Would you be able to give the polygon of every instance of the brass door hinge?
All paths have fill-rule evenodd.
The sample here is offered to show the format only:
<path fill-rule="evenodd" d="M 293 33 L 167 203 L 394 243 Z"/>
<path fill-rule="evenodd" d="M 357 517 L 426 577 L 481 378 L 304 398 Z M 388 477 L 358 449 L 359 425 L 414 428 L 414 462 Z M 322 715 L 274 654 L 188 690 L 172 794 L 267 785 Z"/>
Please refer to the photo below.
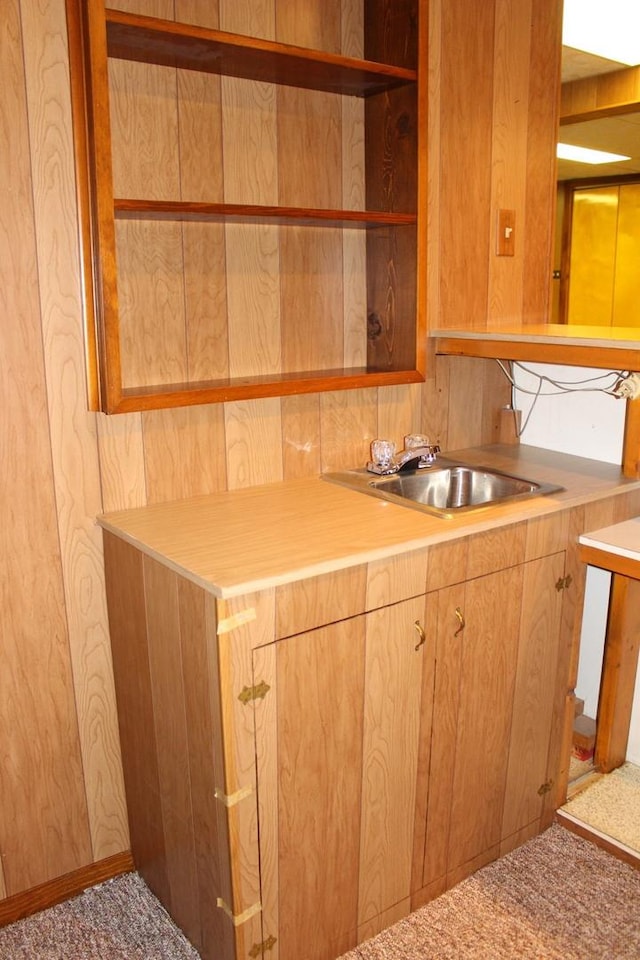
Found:
<path fill-rule="evenodd" d="M 260 943 L 257 943 L 253 945 L 248 954 L 254 960 L 259 957 L 263 957 L 266 952 L 272 949 L 276 942 L 276 938 L 272 935 Z"/>
<path fill-rule="evenodd" d="M 558 579 L 555 585 L 557 591 L 559 592 L 562 590 L 566 589 L 570 586 L 572 582 L 572 578 L 571 573 L 565 576 Z"/>
<path fill-rule="evenodd" d="M 553 780 L 551 779 L 544 783 L 540 786 L 537 792 L 539 796 L 543 796 L 551 791 L 553 784 Z"/>
<path fill-rule="evenodd" d="M 267 693 L 270 689 L 270 685 L 263 681 L 260 682 L 260 683 L 252 687 L 244 686 L 237 698 L 245 705 L 254 700 L 259 699 L 264 699 Z"/>

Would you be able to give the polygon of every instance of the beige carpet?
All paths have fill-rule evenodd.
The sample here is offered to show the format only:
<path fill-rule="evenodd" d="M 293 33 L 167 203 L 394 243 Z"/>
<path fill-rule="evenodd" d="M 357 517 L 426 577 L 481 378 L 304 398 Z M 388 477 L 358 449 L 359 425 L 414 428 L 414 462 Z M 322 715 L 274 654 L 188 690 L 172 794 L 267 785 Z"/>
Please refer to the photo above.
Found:
<path fill-rule="evenodd" d="M 594 782 L 567 803 L 562 810 L 581 822 L 590 826 L 630 848 L 640 852 L 640 767 L 627 763 Z"/>
<path fill-rule="evenodd" d="M 638 960 L 640 956 L 640 873 L 557 825 L 510 855 L 484 869 L 443 896 L 345 956 L 349 960 Z M 136 874 L 128 874 L 101 885 L 72 900 L 0 930 L 0 959 L 5 960 L 198 960 L 198 956 Z M 307 958 L 280 956 L 278 960 L 303 960 Z"/>
<path fill-rule="evenodd" d="M 544 834 L 475 874 L 452 890 L 344 956 L 344 960 L 525 960 L 638 960 L 640 956 L 640 873 L 584 840 L 555 825 Z"/>

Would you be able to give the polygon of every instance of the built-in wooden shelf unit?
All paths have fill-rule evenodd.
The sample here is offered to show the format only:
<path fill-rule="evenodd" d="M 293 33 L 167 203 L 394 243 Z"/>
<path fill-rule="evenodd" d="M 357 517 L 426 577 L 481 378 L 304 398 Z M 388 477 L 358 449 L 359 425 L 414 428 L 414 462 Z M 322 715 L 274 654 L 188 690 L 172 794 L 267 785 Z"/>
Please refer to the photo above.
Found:
<path fill-rule="evenodd" d="M 416 0 L 366 0 L 357 31 L 329 25 L 327 49 L 305 49 L 285 24 L 287 42 L 106 8 L 102 0 L 67 0 L 84 281 L 90 407 L 109 413 L 280 395 L 422 381 L 426 340 L 423 300 L 424 226 L 417 212 L 425 209 L 424 147 L 418 114 L 425 102 L 426 25 Z"/>

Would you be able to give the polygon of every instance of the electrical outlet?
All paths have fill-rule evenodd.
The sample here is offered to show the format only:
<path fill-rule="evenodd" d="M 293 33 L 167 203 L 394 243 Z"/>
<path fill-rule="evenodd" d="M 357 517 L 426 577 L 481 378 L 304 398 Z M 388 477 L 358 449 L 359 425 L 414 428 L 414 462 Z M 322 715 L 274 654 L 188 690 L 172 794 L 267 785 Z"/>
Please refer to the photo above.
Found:
<path fill-rule="evenodd" d="M 636 373 L 631 373 L 630 375 L 619 380 L 614 388 L 614 392 L 617 397 L 627 399 L 636 399 L 640 397 L 640 374 Z"/>

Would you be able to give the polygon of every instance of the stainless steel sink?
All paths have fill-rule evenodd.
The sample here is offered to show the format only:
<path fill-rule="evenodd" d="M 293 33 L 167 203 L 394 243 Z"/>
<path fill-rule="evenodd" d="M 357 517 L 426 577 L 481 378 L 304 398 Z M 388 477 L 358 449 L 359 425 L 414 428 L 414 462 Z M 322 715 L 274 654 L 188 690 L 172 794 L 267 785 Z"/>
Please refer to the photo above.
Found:
<path fill-rule="evenodd" d="M 542 483 L 481 466 L 475 466 L 439 458 L 434 464 L 420 469 L 404 470 L 389 476 L 377 476 L 364 469 L 324 474 L 323 479 L 348 487 L 366 494 L 446 518 L 508 502 L 548 494 L 562 490 L 560 486 Z"/>

